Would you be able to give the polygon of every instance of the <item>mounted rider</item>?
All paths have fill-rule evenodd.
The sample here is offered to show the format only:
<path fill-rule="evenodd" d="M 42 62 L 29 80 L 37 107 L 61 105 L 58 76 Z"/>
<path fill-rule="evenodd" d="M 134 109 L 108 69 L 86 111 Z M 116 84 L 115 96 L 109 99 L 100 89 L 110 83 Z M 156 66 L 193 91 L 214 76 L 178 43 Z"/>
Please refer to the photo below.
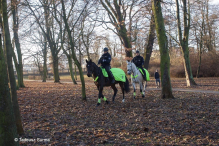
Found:
<path fill-rule="evenodd" d="M 111 69 L 110 64 L 111 60 L 111 56 L 108 52 L 108 48 L 105 47 L 103 51 L 104 51 L 104 53 L 101 57 L 98 62 L 98 66 L 100 63 L 102 67 L 105 68 L 105 69 L 108 74 L 110 80 L 113 85 L 115 82 L 114 76 L 113 75 L 111 71 L 109 70 Z"/>
<path fill-rule="evenodd" d="M 136 51 L 136 55 L 132 60 L 132 61 L 136 66 L 136 67 L 140 68 L 143 72 L 143 74 L 142 75 L 144 80 L 146 80 L 146 75 L 145 71 L 142 66 L 144 65 L 144 59 L 141 55 L 140 57 L 140 54 L 138 50 Z"/>

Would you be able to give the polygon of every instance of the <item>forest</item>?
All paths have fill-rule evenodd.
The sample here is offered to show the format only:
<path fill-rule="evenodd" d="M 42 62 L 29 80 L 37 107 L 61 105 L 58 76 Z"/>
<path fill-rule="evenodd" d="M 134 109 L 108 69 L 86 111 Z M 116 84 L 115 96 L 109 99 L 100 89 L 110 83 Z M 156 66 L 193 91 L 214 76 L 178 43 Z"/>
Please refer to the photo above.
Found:
<path fill-rule="evenodd" d="M 143 145 L 217 145 L 219 141 L 218 124 L 219 114 L 219 27 L 219 1 L 213 0 L 83 0 L 1 0 L 0 7 L 0 134 L 0 146 L 29 145 Z M 116 80 L 115 84 L 108 82 L 112 79 L 105 77 L 98 64 L 99 60 L 104 68 L 102 56 L 105 52 L 105 47 L 111 56 L 110 63 L 111 68 L 118 68 L 125 76 L 125 82 Z M 137 51 L 144 60 L 142 65 L 148 72 L 150 79 L 144 79 L 138 67 L 133 60 L 138 55 Z M 160 82 L 159 86 L 156 85 L 155 73 L 157 69 L 159 74 Z M 132 65 L 137 66 L 135 71 Z M 139 72 L 138 76 L 134 72 Z"/>

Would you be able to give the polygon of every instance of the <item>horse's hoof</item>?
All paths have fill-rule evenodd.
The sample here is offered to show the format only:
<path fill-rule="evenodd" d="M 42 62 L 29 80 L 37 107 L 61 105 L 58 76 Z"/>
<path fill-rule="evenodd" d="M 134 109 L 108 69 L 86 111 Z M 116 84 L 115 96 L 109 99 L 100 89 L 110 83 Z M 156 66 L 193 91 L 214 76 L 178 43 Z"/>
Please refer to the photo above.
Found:
<path fill-rule="evenodd" d="M 122 101 L 124 104 L 125 100 L 125 99 L 123 99 Z"/>
<path fill-rule="evenodd" d="M 146 97 L 144 96 L 146 95 L 142 95 L 142 98 Z"/>
<path fill-rule="evenodd" d="M 96 106 L 99 106 L 101 104 L 99 103 L 98 102 Z"/>
<path fill-rule="evenodd" d="M 106 100 L 106 104 L 109 104 L 109 101 Z"/>
<path fill-rule="evenodd" d="M 135 99 L 135 95 L 133 98 Z"/>

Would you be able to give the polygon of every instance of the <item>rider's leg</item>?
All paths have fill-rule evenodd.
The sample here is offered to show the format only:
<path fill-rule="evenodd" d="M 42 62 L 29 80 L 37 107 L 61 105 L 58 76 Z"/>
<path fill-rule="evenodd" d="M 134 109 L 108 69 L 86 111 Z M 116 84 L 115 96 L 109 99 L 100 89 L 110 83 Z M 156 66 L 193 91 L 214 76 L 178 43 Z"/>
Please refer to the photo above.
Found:
<path fill-rule="evenodd" d="M 145 71 L 142 66 L 139 66 L 139 69 L 140 67 L 143 73 L 142 75 L 144 80 L 146 80 L 146 75 Z M 143 74 L 144 74 L 144 75 L 143 76 Z"/>
<path fill-rule="evenodd" d="M 113 85 L 115 82 L 115 80 L 111 71 L 110 70 L 110 66 L 106 66 L 105 68 L 107 72 L 111 82 Z"/>

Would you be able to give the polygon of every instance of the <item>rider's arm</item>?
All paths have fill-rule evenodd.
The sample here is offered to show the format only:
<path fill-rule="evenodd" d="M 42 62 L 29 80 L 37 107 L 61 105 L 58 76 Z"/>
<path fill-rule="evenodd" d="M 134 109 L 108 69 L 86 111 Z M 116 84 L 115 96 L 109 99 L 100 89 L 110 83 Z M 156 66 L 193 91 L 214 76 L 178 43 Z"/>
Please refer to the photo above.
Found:
<path fill-rule="evenodd" d="M 101 57 L 98 62 L 98 65 L 101 64 L 102 57 Z"/>

